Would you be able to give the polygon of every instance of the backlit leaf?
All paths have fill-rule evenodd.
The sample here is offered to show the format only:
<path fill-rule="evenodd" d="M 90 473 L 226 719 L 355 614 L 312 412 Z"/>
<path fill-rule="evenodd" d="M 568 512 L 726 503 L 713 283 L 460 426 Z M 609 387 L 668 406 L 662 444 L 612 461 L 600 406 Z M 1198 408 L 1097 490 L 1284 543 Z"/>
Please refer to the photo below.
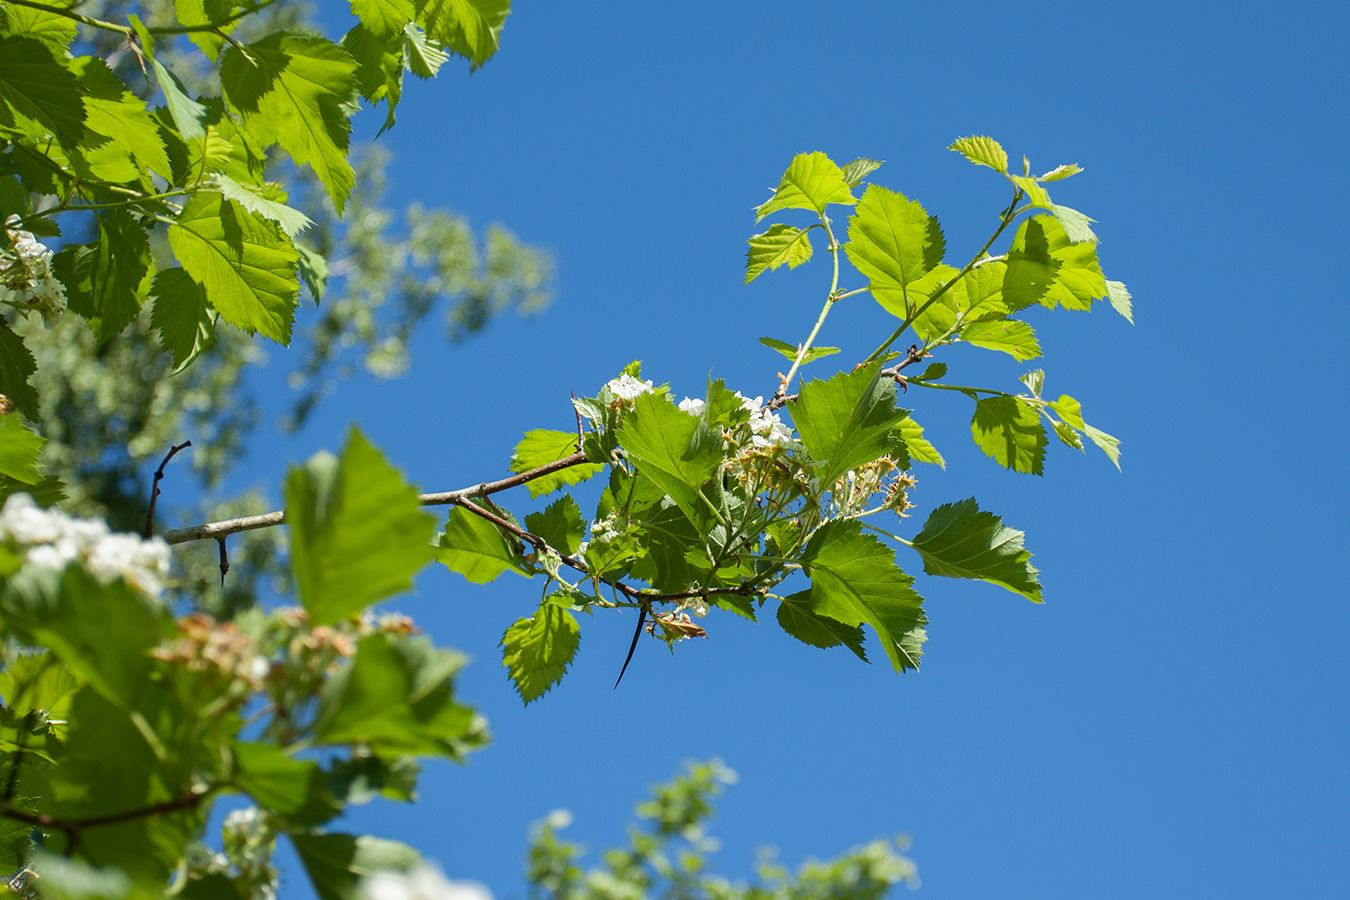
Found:
<path fill-rule="evenodd" d="M 405 844 L 373 837 L 334 833 L 312 833 L 290 832 L 289 837 L 308 875 L 319 900 L 365 900 L 369 895 L 362 885 L 364 879 L 380 873 L 406 874 L 423 864 L 417 851 Z"/>
<path fill-rule="evenodd" d="M 856 202 L 842 170 L 821 151 L 796 155 L 783 175 L 771 198 L 756 209 L 756 222 L 774 212 L 785 209 L 809 209 L 823 215 L 826 206 L 831 203 L 851 205 Z"/>
<path fill-rule="evenodd" d="M 855 187 L 859 184 L 872 172 L 879 168 L 884 162 L 863 157 L 854 160 L 846 164 L 842 170 L 845 182 L 851 187 Z"/>
<path fill-rule="evenodd" d="M 1133 324 L 1131 295 L 1124 283 L 1117 281 L 1106 281 L 1109 302 L 1115 310 Z"/>
<path fill-rule="evenodd" d="M 812 254 L 812 247 L 809 236 L 809 229 L 801 229 L 781 224 L 773 224 L 767 232 L 754 236 L 748 240 L 746 275 L 743 283 L 748 284 L 766 269 L 774 270 L 786 263 L 791 270 L 809 260 Z"/>
<path fill-rule="evenodd" d="M 1047 438 L 1038 413 L 1032 403 L 1012 397 L 996 396 L 979 400 L 972 420 L 972 436 L 982 451 L 1001 465 L 1019 472 L 1041 475 Z"/>
<path fill-rule="evenodd" d="M 499 47 L 501 31 L 510 12 L 510 0 L 417 0 L 417 20 L 425 29 L 427 34 L 446 49 L 470 60 L 472 69 L 476 70 L 495 54 Z"/>
<path fill-rule="evenodd" d="M 941 263 L 946 244 L 936 217 L 929 215 L 919 203 L 878 185 L 870 185 L 858 202 L 857 210 L 849 219 L 846 253 L 855 267 L 870 280 L 870 290 L 889 310 L 904 309 L 904 289 Z"/>
<path fill-rule="evenodd" d="M 507 669 L 518 693 L 526 705 L 541 696 L 562 679 L 579 646 L 580 630 L 572 613 L 553 603 L 544 603 L 531 617 L 518 619 L 505 633 L 502 639 L 503 667 Z"/>
<path fill-rule="evenodd" d="M 514 538 L 507 538 L 495 524 L 478 515 L 458 506 L 453 506 L 449 512 L 446 524 L 436 543 L 435 558 L 452 571 L 460 573 L 470 582 L 480 584 L 490 582 L 508 570 L 529 577 Z"/>
<path fill-rule="evenodd" d="M 1011 310 L 1019 310 L 1037 302 L 1049 308 L 1059 306 L 1074 310 L 1088 310 L 1095 299 L 1108 297 L 1108 290 L 1097 259 L 1095 245 L 1091 242 L 1073 243 L 1058 220 L 1053 216 L 1039 215 L 1024 222 L 1014 238 L 1006 258 L 1007 267 L 1003 290 L 1003 298 Z"/>
<path fill-rule="evenodd" d="M 1035 602 L 1041 602 L 1041 586 L 1037 579 L 1038 571 L 1030 562 L 1032 553 L 1024 549 L 1024 533 L 1005 526 L 999 516 L 980 510 L 976 501 L 972 498 L 953 504 L 942 504 L 931 513 L 920 534 L 913 539 L 912 546 L 923 556 L 925 572 L 931 575 L 982 580 L 1002 586 Z"/>
<path fill-rule="evenodd" d="M 215 317 L 206 301 L 205 291 L 182 268 L 175 267 L 159 271 L 154 277 L 151 292 L 155 298 L 151 316 L 151 323 L 158 333 L 163 347 L 173 354 L 175 372 L 182 371 L 215 343 Z"/>
<path fill-rule="evenodd" d="M 75 76 L 55 59 L 47 45 L 33 38 L 0 35 L 0 126 L 17 129 L 36 142 L 46 133 L 52 133 L 64 147 L 73 148 L 81 139 L 84 131 L 85 109 L 79 84 Z"/>
<path fill-rule="evenodd" d="M 1006 175 L 1008 168 L 1008 158 L 1006 153 L 998 142 L 986 136 L 972 136 L 958 139 L 947 149 L 959 152 L 974 164 L 987 166 Z"/>
<path fill-rule="evenodd" d="M 1033 359 L 1042 354 L 1033 329 L 1026 323 L 1018 320 L 1004 319 L 974 323 L 964 328 L 961 334 L 961 339 L 975 346 L 1002 351 L 1021 361 Z"/>
<path fill-rule="evenodd" d="M 803 384 L 797 400 L 789 404 L 793 421 L 811 458 L 819 464 L 817 474 L 822 484 L 832 483 L 850 469 L 883 455 L 894 448 L 892 433 L 905 417 L 905 413 L 895 407 L 895 383 L 892 378 L 880 376 L 880 366 L 875 365 L 848 372 L 841 372 L 825 381 L 813 380 Z"/>
<path fill-rule="evenodd" d="M 514 473 L 521 474 L 563 459 L 577 452 L 578 436 L 574 433 L 537 429 L 526 433 L 523 439 L 515 448 L 509 468 Z M 527 483 L 526 487 L 532 497 L 542 496 L 562 487 L 579 483 L 592 477 L 602 469 L 603 465 L 592 463 L 581 463 L 535 479 Z"/>
<path fill-rule="evenodd" d="M 651 392 L 639 395 L 626 413 L 618 431 L 619 442 L 642 473 L 658 485 L 696 523 L 704 523 L 709 513 L 706 503 L 700 495 L 701 487 L 716 474 L 723 460 L 722 440 L 701 419 L 690 416 L 663 397 Z"/>
<path fill-rule="evenodd" d="M 776 619 L 786 633 L 811 646 L 823 648 L 845 645 L 863 661 L 868 661 L 863 648 L 863 633 L 860 625 L 846 625 L 836 620 L 813 613 L 805 605 L 787 597 L 780 603 Z"/>

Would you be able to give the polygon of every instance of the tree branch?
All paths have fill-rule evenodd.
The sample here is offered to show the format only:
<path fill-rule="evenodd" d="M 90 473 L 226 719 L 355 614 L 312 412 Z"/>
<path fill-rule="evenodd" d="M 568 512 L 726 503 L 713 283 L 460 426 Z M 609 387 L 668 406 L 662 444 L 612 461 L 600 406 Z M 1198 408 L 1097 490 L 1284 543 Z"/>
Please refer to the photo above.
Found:
<path fill-rule="evenodd" d="M 72 838 L 81 830 L 100 826 L 117 824 L 142 818 L 190 809 L 195 807 L 204 799 L 222 788 L 223 784 L 218 783 L 199 790 L 191 790 L 175 799 L 128 811 L 76 819 L 62 819 L 47 814 L 26 812 L 13 808 L 6 802 L 0 809 L 0 816 L 32 825 L 40 828 L 61 830 Z"/>

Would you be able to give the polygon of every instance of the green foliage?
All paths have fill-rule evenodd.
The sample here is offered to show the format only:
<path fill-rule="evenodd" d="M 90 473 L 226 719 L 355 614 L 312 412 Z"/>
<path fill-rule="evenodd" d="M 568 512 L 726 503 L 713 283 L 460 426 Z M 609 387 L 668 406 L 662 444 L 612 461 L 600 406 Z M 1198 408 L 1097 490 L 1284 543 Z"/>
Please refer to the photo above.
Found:
<path fill-rule="evenodd" d="M 1031 554 L 1023 548 L 1024 533 L 1004 526 L 1000 517 L 980 510 L 974 498 L 951 504 L 942 504 L 931 513 L 921 533 L 910 544 L 923 558 L 925 572 L 933 575 L 984 580 L 1021 594 L 1034 602 L 1041 602 L 1041 586 L 1037 579 L 1038 571 L 1030 562 Z"/>
<path fill-rule="evenodd" d="M 522 700 L 527 704 L 537 699 L 562 679 L 579 645 L 580 629 L 572 613 L 551 602 L 545 602 L 533 616 L 519 619 L 507 630 L 502 639 L 503 665 L 509 672 Z"/>

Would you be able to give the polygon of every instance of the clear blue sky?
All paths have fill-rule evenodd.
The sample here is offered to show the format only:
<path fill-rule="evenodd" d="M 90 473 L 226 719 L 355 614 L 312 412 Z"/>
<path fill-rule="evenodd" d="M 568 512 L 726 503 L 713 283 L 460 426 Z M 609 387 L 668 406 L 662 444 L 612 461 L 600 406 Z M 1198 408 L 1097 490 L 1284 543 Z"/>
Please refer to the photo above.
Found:
<path fill-rule="evenodd" d="M 720 871 L 746 876 L 756 844 L 774 844 L 789 864 L 903 830 L 911 835 L 926 898 L 1344 897 L 1344 854 L 1350 830 L 1346 558 L 1345 264 L 1347 13 L 1341 4 L 1279 4 L 601 3 L 518 3 L 497 58 L 476 74 L 453 62 L 433 84 L 410 83 L 393 132 L 392 200 L 449 206 L 551 249 L 558 262 L 555 305 L 540 318 L 496 322 L 485 335 L 451 349 L 431 327 L 405 380 L 347 385 L 295 441 L 260 440 L 247 464 L 249 476 L 276 484 L 286 462 L 339 443 L 352 418 L 425 490 L 446 490 L 504 474 L 512 446 L 528 428 L 571 426 L 568 391 L 592 393 L 633 357 L 679 395 L 697 395 L 709 371 L 748 395 L 771 393 L 781 361 L 755 339 L 804 337 L 829 281 L 824 263 L 741 286 L 751 212 L 798 151 L 886 159 L 875 180 L 920 200 L 942 220 L 953 257 L 975 250 L 1007 197 L 998 177 L 943 149 L 957 136 L 988 133 L 1039 171 L 1074 161 L 1087 169 L 1054 195 L 1097 219 L 1104 270 L 1134 292 L 1137 326 L 1111 314 L 1035 313 L 1050 393 L 1077 396 L 1091 422 L 1124 440 L 1123 475 L 1101 455 L 1052 446 L 1044 479 L 1007 473 L 982 457 L 968 439 L 969 402 L 937 391 L 905 398 L 948 458 L 947 471 L 922 470 L 914 532 L 933 505 L 973 496 L 1028 534 L 1048 602 L 1039 608 L 992 586 L 918 576 L 932 625 L 923 673 L 902 676 L 722 615 L 709 618 L 710 641 L 642 645 L 619 691 L 611 690 L 634 623 L 630 614 L 585 621 L 578 663 L 560 688 L 523 710 L 499 665 L 499 635 L 537 602 L 537 588 L 515 578 L 479 590 L 440 570 L 395 606 L 474 658 L 460 689 L 490 717 L 497 740 L 466 767 L 430 765 L 416 807 L 366 807 L 346 826 L 412 842 L 454 876 L 485 881 L 500 900 L 524 897 L 519 864 L 527 823 L 560 806 L 576 813 L 572 835 L 597 849 L 620 841 L 634 801 L 684 759 L 721 755 L 742 777 L 722 803 Z M 890 328 L 876 305 L 863 298 L 833 314 L 823 338 L 856 360 Z M 946 357 L 962 382 L 1004 387 L 1029 367 L 974 351 Z"/>

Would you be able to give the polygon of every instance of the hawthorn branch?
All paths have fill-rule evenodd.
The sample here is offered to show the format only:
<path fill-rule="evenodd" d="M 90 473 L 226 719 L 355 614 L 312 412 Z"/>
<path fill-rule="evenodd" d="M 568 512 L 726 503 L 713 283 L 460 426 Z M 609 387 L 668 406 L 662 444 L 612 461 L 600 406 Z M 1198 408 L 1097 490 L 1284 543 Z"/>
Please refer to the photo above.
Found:
<path fill-rule="evenodd" d="M 419 495 L 419 503 L 425 506 L 455 504 L 470 498 L 483 497 L 519 486 L 539 478 L 588 461 L 584 453 L 578 451 L 561 459 L 510 477 L 452 491 Z M 235 533 L 280 525 L 285 521 L 284 510 L 259 515 L 212 522 L 166 532 L 163 537 L 170 545 L 210 539 L 218 541 Z"/>
<path fill-rule="evenodd" d="M 142 818 L 187 810 L 195 807 L 208 797 L 224 787 L 224 783 L 215 783 L 204 788 L 190 790 L 175 799 L 123 812 L 75 819 L 64 819 L 42 813 L 31 813 L 11 807 L 7 801 L 0 809 L 0 816 L 48 830 L 61 830 L 72 841 L 85 829 L 122 823 Z"/>
<path fill-rule="evenodd" d="M 148 539 L 153 536 L 153 525 L 157 498 L 160 494 L 159 484 L 163 477 L 166 466 L 177 453 L 186 448 L 191 446 L 191 441 L 189 440 L 177 445 L 172 445 L 169 451 L 153 475 L 151 496 L 149 502 L 147 515 L 142 537 Z"/>

